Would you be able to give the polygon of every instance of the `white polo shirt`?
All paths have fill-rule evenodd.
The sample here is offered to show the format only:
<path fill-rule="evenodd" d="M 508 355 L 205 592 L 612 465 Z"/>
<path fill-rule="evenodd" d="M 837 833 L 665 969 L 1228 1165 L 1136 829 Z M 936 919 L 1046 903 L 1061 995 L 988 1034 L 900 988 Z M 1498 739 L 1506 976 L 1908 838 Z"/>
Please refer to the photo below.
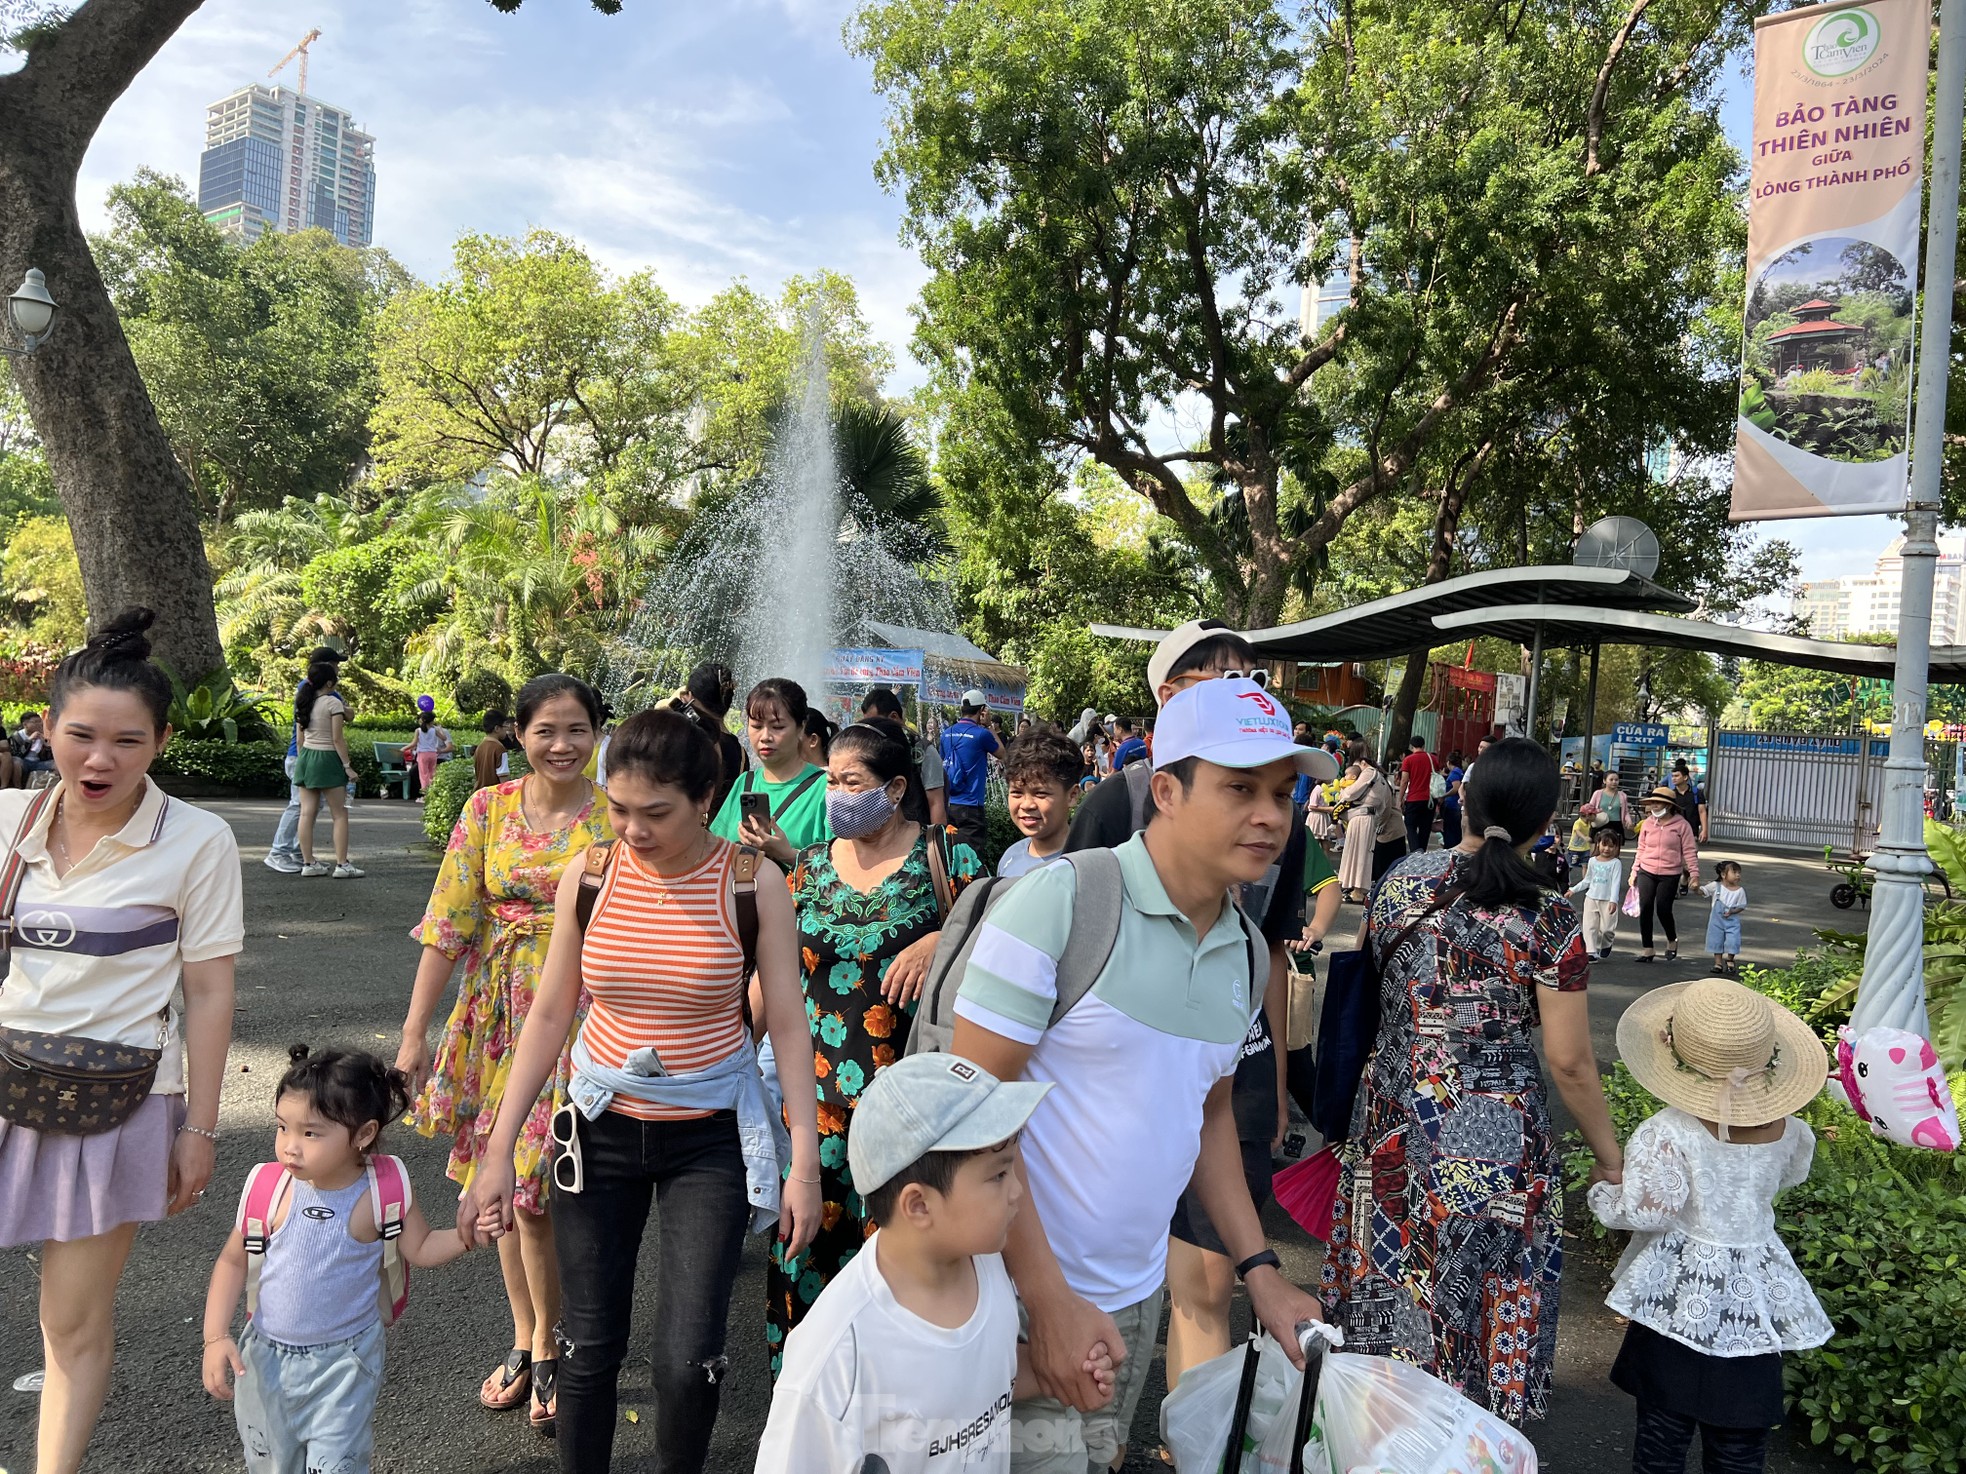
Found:
<path fill-rule="evenodd" d="M 152 1093 L 181 1094 L 185 1088 L 180 1030 L 182 964 L 236 955 L 243 947 L 242 875 L 235 840 L 224 819 L 167 796 L 146 776 L 144 796 L 129 822 L 57 878 L 46 838 L 59 800 L 59 787 L 18 847 L 28 868 L 14 911 L 16 930 L 4 986 L 0 986 L 0 1026 L 165 1049 Z M 23 790 L 0 790 L 0 860 L 11 855 L 24 813 L 37 794 Z"/>

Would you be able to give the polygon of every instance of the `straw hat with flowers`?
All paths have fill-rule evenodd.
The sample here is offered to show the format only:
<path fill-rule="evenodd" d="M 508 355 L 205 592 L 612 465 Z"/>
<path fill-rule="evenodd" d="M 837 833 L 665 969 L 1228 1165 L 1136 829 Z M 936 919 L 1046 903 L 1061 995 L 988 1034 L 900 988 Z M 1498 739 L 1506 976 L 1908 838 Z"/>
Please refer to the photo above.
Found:
<path fill-rule="evenodd" d="M 1656 1097 L 1697 1117 L 1727 1126 L 1750 1127 L 1780 1120 L 1808 1102 L 1823 1088 L 1828 1072 L 1826 1049 L 1808 1025 L 1792 1012 L 1733 980 L 1710 977 L 1653 990 L 1628 1008 L 1617 1025 L 1617 1048 L 1634 1077 Z"/>

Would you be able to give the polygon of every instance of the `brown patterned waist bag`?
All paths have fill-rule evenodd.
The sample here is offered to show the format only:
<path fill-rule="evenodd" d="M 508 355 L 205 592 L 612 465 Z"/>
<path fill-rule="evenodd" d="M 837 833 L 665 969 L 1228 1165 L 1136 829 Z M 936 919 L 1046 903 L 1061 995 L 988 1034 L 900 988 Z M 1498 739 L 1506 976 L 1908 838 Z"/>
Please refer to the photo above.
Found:
<path fill-rule="evenodd" d="M 137 1111 L 151 1092 L 163 1051 L 70 1035 L 57 1035 L 0 1027 L 0 1119 L 47 1134 L 84 1136 L 100 1134 L 120 1126 Z M 25 813 L 0 878 L 0 979 L 10 965 L 15 936 L 14 910 L 27 871 L 19 848 L 57 790 L 52 787 L 39 791 Z"/>

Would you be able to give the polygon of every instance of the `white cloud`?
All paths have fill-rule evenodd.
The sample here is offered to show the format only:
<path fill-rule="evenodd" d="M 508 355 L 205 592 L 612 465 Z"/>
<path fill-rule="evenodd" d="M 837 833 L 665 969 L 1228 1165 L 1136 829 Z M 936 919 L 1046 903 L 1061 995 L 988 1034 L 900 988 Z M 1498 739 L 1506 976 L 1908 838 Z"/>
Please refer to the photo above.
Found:
<path fill-rule="evenodd" d="M 501 17 L 480 0 L 402 0 L 387 8 L 345 0 L 208 0 L 112 110 L 85 163 L 79 193 L 85 224 L 102 227 L 104 192 L 145 164 L 196 183 L 205 104 L 262 76 L 313 25 L 324 33 L 311 52 L 310 91 L 350 112 L 377 140 L 377 240 L 422 276 L 442 274 L 456 235 L 468 231 L 512 234 L 540 225 L 580 239 L 615 270 L 653 267 L 665 288 L 687 303 L 700 302 L 741 274 L 767 292 L 791 274 L 832 267 L 855 278 L 870 325 L 897 353 L 896 393 L 922 378 L 907 354 L 911 304 L 927 272 L 896 240 L 899 207 L 872 179 L 880 116 L 862 64 L 846 56 L 838 39 L 848 0 L 759 0 L 603 17 L 568 0 Z"/>

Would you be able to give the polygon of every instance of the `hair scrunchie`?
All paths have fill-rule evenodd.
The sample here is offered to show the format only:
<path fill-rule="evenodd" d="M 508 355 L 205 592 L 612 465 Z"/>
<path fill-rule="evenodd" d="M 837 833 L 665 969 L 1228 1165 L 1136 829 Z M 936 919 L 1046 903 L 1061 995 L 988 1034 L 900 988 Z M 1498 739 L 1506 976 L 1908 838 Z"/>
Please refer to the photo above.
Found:
<path fill-rule="evenodd" d="M 1485 827 L 1482 833 L 1484 840 L 1501 840 L 1506 842 L 1513 843 L 1513 837 L 1505 827 L 1497 825 L 1490 825 Z"/>

